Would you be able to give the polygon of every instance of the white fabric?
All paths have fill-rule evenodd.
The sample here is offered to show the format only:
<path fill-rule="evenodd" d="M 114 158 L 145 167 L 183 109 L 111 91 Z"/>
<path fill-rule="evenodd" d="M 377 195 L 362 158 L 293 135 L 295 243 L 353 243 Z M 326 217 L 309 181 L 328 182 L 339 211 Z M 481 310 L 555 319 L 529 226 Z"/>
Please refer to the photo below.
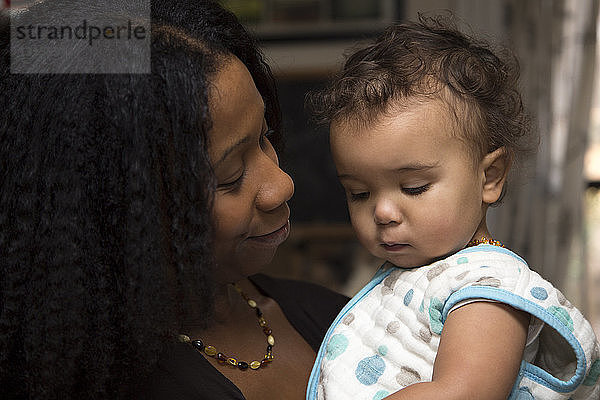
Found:
<path fill-rule="evenodd" d="M 510 399 L 600 399 L 598 380 L 600 373 L 599 346 L 590 325 L 559 291 L 529 268 L 521 258 L 506 249 L 485 245 L 475 248 L 468 248 L 446 259 L 430 265 L 410 270 L 395 268 L 387 272 L 385 279 L 371 284 L 372 288 L 361 292 L 342 311 L 327 334 L 311 376 L 307 398 L 324 400 L 361 399 L 377 400 L 413 383 L 430 381 L 444 321 L 454 305 L 473 299 L 484 299 L 502 302 L 535 315 L 529 337 L 530 344 Z M 529 363 L 535 360 L 536 367 Z"/>

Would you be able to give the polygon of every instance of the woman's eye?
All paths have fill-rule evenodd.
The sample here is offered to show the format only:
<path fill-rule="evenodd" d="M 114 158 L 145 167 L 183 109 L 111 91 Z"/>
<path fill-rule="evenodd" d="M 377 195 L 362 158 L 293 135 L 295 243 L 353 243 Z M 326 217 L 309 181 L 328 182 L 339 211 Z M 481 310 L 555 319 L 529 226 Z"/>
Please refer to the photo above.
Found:
<path fill-rule="evenodd" d="M 361 192 L 357 193 L 349 193 L 350 195 L 350 200 L 353 201 L 360 201 L 367 200 L 369 197 L 370 193 L 368 192 Z"/>
<path fill-rule="evenodd" d="M 425 192 L 429 189 L 431 185 L 430 184 L 426 184 L 418 187 L 403 187 L 402 190 L 405 194 L 412 196 L 417 196 Z"/>
<path fill-rule="evenodd" d="M 267 129 L 260 137 L 260 144 L 263 148 L 267 141 L 271 142 L 271 139 L 275 133 L 275 130 L 271 129 Z"/>
<path fill-rule="evenodd" d="M 245 169 L 238 177 L 234 179 L 227 182 L 217 184 L 217 189 L 233 189 L 239 187 L 243 181 L 245 174 Z"/>

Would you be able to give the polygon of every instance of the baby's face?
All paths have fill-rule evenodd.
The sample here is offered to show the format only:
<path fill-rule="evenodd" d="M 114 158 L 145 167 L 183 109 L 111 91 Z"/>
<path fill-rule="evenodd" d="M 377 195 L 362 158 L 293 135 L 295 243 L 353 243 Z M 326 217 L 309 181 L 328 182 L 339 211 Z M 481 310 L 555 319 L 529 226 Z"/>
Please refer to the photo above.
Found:
<path fill-rule="evenodd" d="M 448 111 L 441 102 L 430 101 L 422 104 L 412 105 L 380 118 L 373 123 L 362 126 L 351 121 L 335 122 L 331 124 L 331 147 L 339 178 L 345 189 L 352 224 L 361 243 L 374 255 L 389 261 L 397 266 L 406 268 L 428 264 L 432 260 L 457 251 L 465 246 L 484 222 L 486 208 L 482 198 L 484 172 L 480 163 L 474 163 L 464 142 L 452 135 L 453 123 Z"/>

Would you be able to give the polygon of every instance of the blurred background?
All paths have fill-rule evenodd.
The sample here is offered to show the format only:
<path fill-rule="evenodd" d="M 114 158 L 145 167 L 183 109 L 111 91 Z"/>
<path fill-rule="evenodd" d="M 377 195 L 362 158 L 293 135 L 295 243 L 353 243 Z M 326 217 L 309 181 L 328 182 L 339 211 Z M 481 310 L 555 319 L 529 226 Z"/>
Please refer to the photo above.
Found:
<path fill-rule="evenodd" d="M 513 177 L 506 200 L 502 206 L 491 210 L 488 223 L 496 238 L 527 259 L 531 266 L 558 287 L 592 322 L 596 331 L 600 333 L 600 251 L 600 78 L 600 52 L 598 48 L 598 0 L 222 0 L 258 37 L 276 76 L 283 113 L 287 147 L 281 156 L 283 168 L 294 178 L 297 192 L 292 200 L 292 232 L 267 272 L 272 275 L 315 282 L 351 296 L 370 279 L 381 262 L 368 254 L 357 242 L 349 222 L 344 196 L 330 158 L 326 128 L 311 125 L 304 103 L 305 92 L 321 87 L 330 75 L 340 68 L 345 56 L 356 44 L 371 38 L 392 22 L 416 18 L 418 12 L 435 13 L 451 11 L 459 20 L 464 30 L 514 50 L 521 61 L 523 94 L 541 138 L 538 154 Z"/>

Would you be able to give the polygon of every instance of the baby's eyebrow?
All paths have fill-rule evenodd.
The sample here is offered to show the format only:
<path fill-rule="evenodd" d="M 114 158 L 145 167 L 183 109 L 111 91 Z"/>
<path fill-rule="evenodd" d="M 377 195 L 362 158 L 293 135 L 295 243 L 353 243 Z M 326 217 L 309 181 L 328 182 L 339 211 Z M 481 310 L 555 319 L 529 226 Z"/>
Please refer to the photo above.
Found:
<path fill-rule="evenodd" d="M 417 163 L 413 163 L 405 165 L 399 168 L 396 168 L 395 171 L 402 172 L 420 171 L 427 170 L 435 168 L 439 166 L 439 162 L 434 162 L 436 163 L 429 164 Z"/>
<path fill-rule="evenodd" d="M 431 164 L 413 163 L 404 165 L 399 168 L 390 168 L 390 170 L 397 172 L 408 172 L 425 171 L 436 168 L 440 166 L 439 161 Z M 339 174 L 337 179 L 351 179 L 355 177 L 351 174 Z"/>
<path fill-rule="evenodd" d="M 401 166 L 403 167 L 396 168 L 390 169 L 396 172 L 400 173 L 409 172 L 416 172 L 425 171 L 439 167 L 439 162 L 435 162 L 430 164 L 420 163 L 412 163 Z M 337 174 L 338 179 L 355 179 L 354 175 L 350 174 Z"/>

